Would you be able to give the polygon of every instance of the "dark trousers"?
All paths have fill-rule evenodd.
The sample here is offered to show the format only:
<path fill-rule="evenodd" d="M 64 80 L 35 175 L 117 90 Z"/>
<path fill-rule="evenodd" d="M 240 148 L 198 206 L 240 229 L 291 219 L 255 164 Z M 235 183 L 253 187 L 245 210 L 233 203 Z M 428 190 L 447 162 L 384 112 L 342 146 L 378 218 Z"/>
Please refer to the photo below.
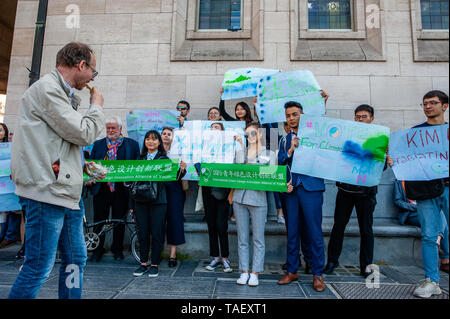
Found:
<path fill-rule="evenodd" d="M 213 196 L 211 194 L 211 187 L 202 187 L 202 193 L 205 212 L 205 216 L 208 227 L 210 250 L 210 256 L 228 258 L 229 254 L 228 227 L 228 212 L 227 199 L 222 200 L 218 200 Z M 220 252 L 219 249 L 219 241 L 220 243 Z"/>
<path fill-rule="evenodd" d="M 354 207 L 355 207 L 360 231 L 360 267 L 361 271 L 365 271 L 366 267 L 372 263 L 373 259 L 374 241 L 374 237 L 372 228 L 373 224 L 373 214 L 376 204 L 376 195 L 362 196 L 353 194 L 340 190 L 337 193 L 334 217 L 334 223 L 328 246 L 328 262 L 337 263 L 341 253 L 344 237 L 345 228 L 349 221 Z"/>
<path fill-rule="evenodd" d="M 115 191 L 111 192 L 107 183 L 102 183 L 99 193 L 93 197 L 94 215 L 94 222 L 98 222 L 109 218 L 110 207 L 112 210 L 112 219 L 121 219 L 126 215 L 128 208 L 128 194 L 125 188 L 121 185 L 116 183 Z M 111 250 L 114 253 L 123 252 L 123 243 L 125 231 L 125 225 L 119 225 L 114 228 L 113 233 L 113 240 Z M 103 253 L 104 249 L 105 234 L 100 237 L 100 245 L 93 253 Z M 94 228 L 94 232 L 98 234 L 102 230 L 103 224 L 99 224 Z"/>
<path fill-rule="evenodd" d="M 310 255 L 306 256 L 305 252 L 309 253 L 311 252 L 308 248 L 310 246 L 305 243 L 309 243 L 306 235 L 305 224 L 304 222 L 302 223 L 298 223 L 299 228 L 298 231 L 300 235 L 300 238 L 299 236 L 301 250 L 299 253 L 299 258 L 303 252 L 304 256 L 304 260 L 308 263 L 311 263 L 312 258 Z M 285 199 L 286 194 L 282 193 L 276 193 L 274 194 L 279 194 L 278 198 L 279 196 L 280 203 L 285 221 L 286 233 L 288 230 L 288 216 L 286 208 Z M 301 210 L 301 207 L 298 208 Z M 299 214 L 302 215 L 302 213 Z"/>
<path fill-rule="evenodd" d="M 311 270 L 313 275 L 320 276 L 322 275 L 325 261 L 322 228 L 322 214 L 323 192 L 317 191 L 308 191 L 301 185 L 294 188 L 293 192 L 284 196 L 287 216 L 287 271 L 293 274 L 297 273 L 299 265 L 300 237 L 302 240 L 302 249 L 306 260 L 311 263 Z M 304 232 L 305 236 L 301 236 L 300 232 Z"/>
<path fill-rule="evenodd" d="M 165 227 L 167 208 L 167 204 L 153 205 L 136 202 L 134 211 L 136 219 L 136 228 L 138 233 L 140 256 L 141 263 L 146 263 L 148 259 L 150 247 L 150 236 L 151 238 L 151 265 L 159 265 L 161 261 L 161 256 L 164 245 Z"/>

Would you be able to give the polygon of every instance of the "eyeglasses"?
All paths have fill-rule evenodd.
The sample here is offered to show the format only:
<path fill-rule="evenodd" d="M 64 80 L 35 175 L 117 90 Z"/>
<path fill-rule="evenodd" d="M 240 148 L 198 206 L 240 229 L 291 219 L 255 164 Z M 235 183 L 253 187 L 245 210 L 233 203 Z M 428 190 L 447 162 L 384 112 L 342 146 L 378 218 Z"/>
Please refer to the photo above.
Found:
<path fill-rule="evenodd" d="M 366 119 L 370 118 L 369 117 L 368 115 L 355 115 L 355 120 Z"/>
<path fill-rule="evenodd" d="M 175 108 L 179 111 L 182 111 L 187 109 L 187 107 L 183 107 L 177 106 L 177 108 Z"/>
<path fill-rule="evenodd" d="M 440 101 L 428 101 L 430 102 L 421 103 L 420 105 L 423 107 L 427 107 L 428 105 L 433 106 L 435 106 L 441 103 Z"/>
<path fill-rule="evenodd" d="M 92 78 L 95 78 L 98 74 L 99 73 L 86 62 L 86 65 L 92 70 L 93 74 L 92 73 Z"/>
<path fill-rule="evenodd" d="M 257 132 L 255 131 L 251 131 L 253 132 L 247 133 L 246 132 L 245 137 L 250 137 L 248 136 L 252 137 L 256 137 L 257 136 Z"/>

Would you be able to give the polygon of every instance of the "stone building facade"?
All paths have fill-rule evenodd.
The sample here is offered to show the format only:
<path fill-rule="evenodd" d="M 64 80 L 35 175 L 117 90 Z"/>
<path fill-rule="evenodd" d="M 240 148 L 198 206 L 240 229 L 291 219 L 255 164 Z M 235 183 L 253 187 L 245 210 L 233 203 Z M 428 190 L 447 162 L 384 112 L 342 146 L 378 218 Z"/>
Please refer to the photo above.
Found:
<path fill-rule="evenodd" d="M 119 114 L 124 120 L 129 109 L 174 109 L 180 99 L 189 101 L 192 107 L 190 119 L 206 119 L 206 109 L 219 104 L 219 92 L 224 73 L 229 69 L 246 67 L 276 68 L 285 71 L 308 69 L 313 72 L 320 84 L 330 95 L 327 107 L 327 116 L 349 120 L 353 120 L 353 109 L 360 104 L 367 103 L 375 107 L 375 123 L 388 126 L 394 131 L 425 121 L 420 105 L 423 94 L 433 88 L 449 92 L 448 30 L 424 32 L 421 25 L 420 0 L 353 0 L 352 30 L 341 32 L 324 31 L 314 32 L 308 29 L 308 0 L 242 0 L 242 30 L 238 32 L 222 31 L 199 32 L 196 27 L 198 0 L 49 0 L 48 5 L 41 74 L 49 72 L 54 66 L 57 51 L 67 42 L 80 41 L 91 45 L 96 54 L 99 75 L 95 82 L 105 96 L 105 115 Z M 16 125 L 19 101 L 29 82 L 27 67 L 31 64 L 38 0 L 18 0 L 7 92 L 5 122 L 13 130 Z M 390 201 L 392 172 L 383 178 L 380 194 L 386 200 L 376 209 L 382 214 L 393 209 Z M 331 216 L 334 202 L 332 184 L 327 184 L 329 205 L 326 215 Z M 88 92 L 82 92 L 82 113 L 88 106 Z M 233 113 L 234 105 L 231 101 L 226 103 L 229 113 Z"/>

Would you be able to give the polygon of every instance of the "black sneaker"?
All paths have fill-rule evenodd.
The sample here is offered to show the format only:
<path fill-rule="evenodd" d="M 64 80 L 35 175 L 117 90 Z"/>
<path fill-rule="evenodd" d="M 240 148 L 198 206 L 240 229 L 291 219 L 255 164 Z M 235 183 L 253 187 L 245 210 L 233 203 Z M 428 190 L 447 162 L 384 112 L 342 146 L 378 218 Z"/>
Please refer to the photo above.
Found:
<path fill-rule="evenodd" d="M 151 266 L 149 270 L 148 278 L 149 277 L 157 277 L 159 275 L 159 271 L 157 266 Z"/>
<path fill-rule="evenodd" d="M 142 276 L 143 275 L 149 271 L 148 267 L 146 266 L 141 265 L 139 268 L 134 271 L 133 276 L 138 277 Z"/>
<path fill-rule="evenodd" d="M 25 249 L 23 245 L 22 247 L 18 252 L 16 255 L 16 260 L 20 260 L 24 258 L 25 256 Z"/>

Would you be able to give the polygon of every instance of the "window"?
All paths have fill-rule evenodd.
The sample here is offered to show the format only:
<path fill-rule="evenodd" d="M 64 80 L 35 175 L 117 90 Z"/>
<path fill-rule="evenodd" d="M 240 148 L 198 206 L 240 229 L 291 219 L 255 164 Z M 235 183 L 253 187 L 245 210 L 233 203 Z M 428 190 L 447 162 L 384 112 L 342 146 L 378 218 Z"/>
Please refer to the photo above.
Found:
<path fill-rule="evenodd" d="M 386 56 L 384 30 L 384 10 L 382 4 L 385 0 L 289 0 L 290 5 L 291 51 L 290 55 L 292 61 L 386 61 Z"/>
<path fill-rule="evenodd" d="M 449 28 L 449 0 L 421 0 L 420 2 L 421 10 L 422 30 L 444 30 Z"/>
<path fill-rule="evenodd" d="M 414 61 L 419 62 L 449 62 L 449 48 L 448 44 L 449 34 L 449 22 L 448 18 L 449 0 L 410 0 L 413 45 Z"/>
<path fill-rule="evenodd" d="M 327 0 L 308 0 L 308 21 L 309 29 L 335 29 L 348 30 L 352 29 L 352 1 L 350 0 L 331 1 Z"/>
<path fill-rule="evenodd" d="M 264 59 L 264 26 L 263 21 L 264 17 L 263 0 L 173 0 L 174 6 L 172 21 L 171 54 L 171 61 L 260 61 Z"/>
<path fill-rule="evenodd" d="M 223 29 L 236 31 L 241 29 L 241 0 L 199 0 L 199 7 L 198 30 L 219 30 Z"/>

